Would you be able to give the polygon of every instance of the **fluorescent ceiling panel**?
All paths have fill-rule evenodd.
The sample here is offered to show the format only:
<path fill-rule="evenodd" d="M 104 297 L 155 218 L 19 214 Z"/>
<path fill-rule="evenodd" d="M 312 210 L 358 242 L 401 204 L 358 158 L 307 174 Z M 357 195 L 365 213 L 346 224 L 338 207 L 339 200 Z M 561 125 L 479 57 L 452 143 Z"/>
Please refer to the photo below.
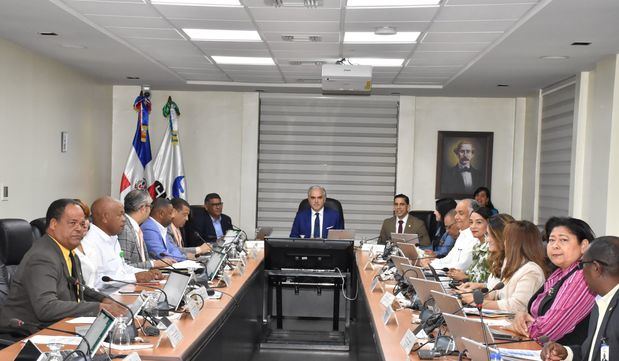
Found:
<path fill-rule="evenodd" d="M 416 43 L 421 33 L 419 32 L 401 32 L 391 35 L 378 35 L 373 32 L 346 32 L 344 36 L 344 43 L 351 44 L 408 44 Z"/>
<path fill-rule="evenodd" d="M 393 8 L 416 7 L 431 7 L 438 6 L 441 0 L 348 0 L 347 5 L 348 8 Z"/>
<path fill-rule="evenodd" d="M 218 64 L 223 64 L 246 65 L 275 65 L 273 59 L 269 57 L 246 57 L 224 56 L 212 56 L 211 58 Z"/>
<path fill-rule="evenodd" d="M 204 6 L 227 7 L 242 7 L 242 6 L 239 0 L 151 0 L 151 4 L 166 5 L 170 5 L 193 6 Z"/>
<path fill-rule="evenodd" d="M 376 67 L 399 67 L 403 65 L 404 59 L 399 59 L 377 58 L 346 58 L 349 62 L 355 65 L 368 65 Z"/>
<path fill-rule="evenodd" d="M 183 28 L 183 31 L 190 36 L 191 40 L 198 41 L 223 41 L 246 42 L 260 42 L 262 41 L 257 31 L 251 30 L 250 31 L 244 30 L 230 30 L 208 29 L 193 29 Z"/>

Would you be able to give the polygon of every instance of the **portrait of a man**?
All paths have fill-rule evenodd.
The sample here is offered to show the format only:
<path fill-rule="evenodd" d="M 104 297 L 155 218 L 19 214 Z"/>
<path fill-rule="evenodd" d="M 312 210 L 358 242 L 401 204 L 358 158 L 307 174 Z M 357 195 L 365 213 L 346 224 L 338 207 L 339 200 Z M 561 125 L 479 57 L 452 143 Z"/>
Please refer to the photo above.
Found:
<path fill-rule="evenodd" d="M 481 186 L 491 187 L 491 172 L 493 132 L 453 132 L 439 131 L 438 144 L 436 198 L 442 198 L 446 197 L 457 198 L 472 197 L 474 190 Z"/>

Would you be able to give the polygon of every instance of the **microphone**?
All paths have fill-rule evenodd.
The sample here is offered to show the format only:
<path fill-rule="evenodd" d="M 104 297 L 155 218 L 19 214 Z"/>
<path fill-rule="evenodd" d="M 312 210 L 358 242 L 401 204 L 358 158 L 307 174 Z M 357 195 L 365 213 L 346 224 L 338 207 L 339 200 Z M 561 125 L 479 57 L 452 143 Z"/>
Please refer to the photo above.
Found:
<path fill-rule="evenodd" d="M 90 352 L 91 346 L 87 339 L 82 335 L 76 332 L 55 328 L 45 326 L 41 327 L 43 325 L 23 321 L 16 318 L 10 319 L 8 324 L 11 328 L 23 330 L 27 331 L 30 333 L 32 333 L 29 328 L 40 329 L 45 329 L 71 335 L 80 337 L 85 343 L 87 347 L 86 355 L 82 350 L 77 350 L 77 352 L 81 352 L 85 359 L 90 359 Z"/>
<path fill-rule="evenodd" d="M 162 310 L 159 305 L 157 311 L 162 311 L 169 312 L 169 305 L 168 298 L 167 294 L 163 289 L 147 285 L 141 284 L 139 286 L 146 288 L 152 289 L 161 292 L 164 296 L 164 305 L 162 305 L 166 308 Z M 116 282 L 135 286 L 139 284 L 136 283 L 113 279 L 108 276 L 103 276 L 101 279 L 102 281 L 107 283 L 110 282 Z"/>
<path fill-rule="evenodd" d="M 459 293 L 456 294 L 456 297 L 461 298 L 461 295 L 465 294 L 469 294 L 474 293 L 479 290 L 482 294 L 486 295 L 485 294 L 489 293 L 489 292 L 488 288 L 484 287 L 485 288 L 477 289 L 476 289 L 472 291 L 463 292 Z"/>
<path fill-rule="evenodd" d="M 203 243 L 210 243 L 208 242 L 202 237 L 198 231 L 194 231 L 193 235 L 200 239 Z"/>
<path fill-rule="evenodd" d="M 98 291 L 90 287 L 79 282 L 79 280 L 73 277 L 67 277 L 70 283 L 76 286 L 82 287 L 83 289 L 96 294 L 100 295 L 100 297 L 108 299 L 111 301 L 128 310 L 131 317 L 131 321 L 126 324 L 130 325 L 129 332 L 129 336 L 132 341 L 138 334 L 135 325 L 134 321 L 135 319 L 135 315 L 131 308 L 108 295 Z"/>
<path fill-rule="evenodd" d="M 532 342 L 530 341 L 536 342 L 542 345 L 542 346 L 546 344 L 550 340 L 548 336 L 540 336 L 537 340 L 533 339 L 524 339 L 511 341 L 497 342 L 491 343 L 486 346 L 491 346 L 507 344 L 519 343 L 528 342 Z"/>
<path fill-rule="evenodd" d="M 181 271 L 174 268 L 170 262 L 165 261 L 164 257 L 169 256 L 164 252 L 162 252 L 158 255 L 161 257 L 158 257 L 154 252 L 150 252 L 148 253 L 150 257 L 158 260 L 171 267 L 170 269 L 165 269 L 168 271 L 173 273 L 184 274 L 186 274 L 185 273 Z"/>
<path fill-rule="evenodd" d="M 484 321 L 483 316 L 482 307 L 483 309 L 484 294 L 479 290 L 475 290 L 473 293 L 474 303 L 479 312 L 480 320 L 482 331 L 484 343 L 488 360 L 490 360 L 490 352 L 488 344 L 487 334 L 486 331 L 487 327 Z"/>

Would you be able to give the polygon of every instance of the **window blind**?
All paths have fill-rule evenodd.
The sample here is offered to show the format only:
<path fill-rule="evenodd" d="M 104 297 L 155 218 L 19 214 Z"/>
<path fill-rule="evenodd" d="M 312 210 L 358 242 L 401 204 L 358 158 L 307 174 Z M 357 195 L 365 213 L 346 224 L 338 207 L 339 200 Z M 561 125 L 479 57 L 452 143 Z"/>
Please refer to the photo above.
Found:
<path fill-rule="evenodd" d="M 325 186 L 328 197 L 337 199 L 342 203 L 346 228 L 356 231 L 359 238 L 370 238 L 378 235 L 383 220 L 392 215 L 392 198 L 395 192 L 397 141 L 398 98 L 385 96 L 356 97 L 283 94 L 262 94 L 260 100 L 260 115 L 258 169 L 257 225 L 273 227 L 273 236 L 288 236 L 300 201 L 307 197 L 307 189 L 314 184 Z"/>
<path fill-rule="evenodd" d="M 565 216 L 569 215 L 570 193 L 570 184 L 572 164 L 572 144 L 576 85 L 574 79 L 569 79 L 559 84 L 542 91 L 541 137 L 539 186 L 538 195 L 538 224 L 544 224 L 551 216 Z"/>

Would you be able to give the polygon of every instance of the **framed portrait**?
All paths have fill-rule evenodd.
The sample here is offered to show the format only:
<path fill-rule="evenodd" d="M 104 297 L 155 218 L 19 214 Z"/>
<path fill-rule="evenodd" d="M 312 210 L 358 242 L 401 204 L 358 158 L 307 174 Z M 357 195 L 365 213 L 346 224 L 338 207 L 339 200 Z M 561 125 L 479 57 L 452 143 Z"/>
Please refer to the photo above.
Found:
<path fill-rule="evenodd" d="M 438 138 L 435 197 L 438 199 L 447 197 L 456 199 L 473 198 L 473 192 L 480 186 L 491 188 L 492 170 L 493 132 L 438 131 Z"/>

